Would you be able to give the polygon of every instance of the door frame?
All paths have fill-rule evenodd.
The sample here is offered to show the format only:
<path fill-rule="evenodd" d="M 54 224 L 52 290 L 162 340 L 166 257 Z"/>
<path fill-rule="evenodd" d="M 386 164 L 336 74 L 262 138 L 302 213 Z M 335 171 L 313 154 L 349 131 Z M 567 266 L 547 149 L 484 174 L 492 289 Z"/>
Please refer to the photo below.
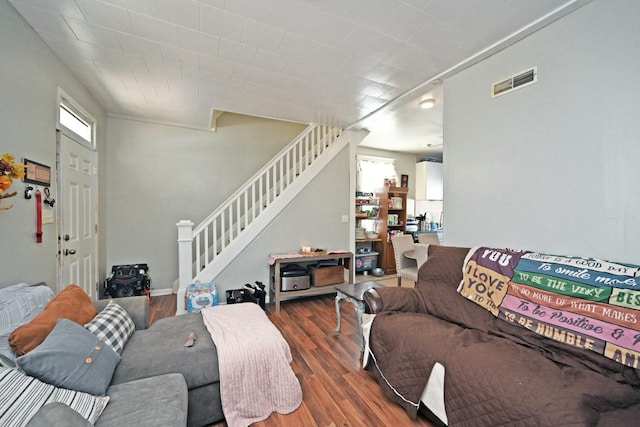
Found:
<path fill-rule="evenodd" d="M 64 288 L 63 277 L 64 251 L 63 233 L 64 235 L 63 210 L 66 201 L 63 183 L 63 171 L 61 167 L 61 153 L 62 135 L 85 147 L 93 153 L 94 166 L 92 185 L 96 198 L 95 203 L 93 203 L 91 216 L 94 223 L 94 227 L 98 227 L 98 187 L 98 175 L 97 171 L 98 155 L 96 140 L 96 130 L 97 122 L 91 115 L 60 88 L 58 88 L 56 108 L 56 176 L 57 195 L 56 212 L 57 217 L 56 226 L 57 237 L 56 288 L 56 294 Z M 74 111 L 80 114 L 82 118 L 91 123 L 92 127 L 91 136 L 91 141 L 86 140 L 60 122 L 60 107 L 63 102 L 67 105 L 73 107 Z M 96 228 L 93 232 L 95 236 L 94 240 L 93 255 L 95 262 L 95 270 L 94 274 L 95 286 L 91 286 L 89 295 L 92 300 L 100 299 L 99 278 L 99 235 Z"/>

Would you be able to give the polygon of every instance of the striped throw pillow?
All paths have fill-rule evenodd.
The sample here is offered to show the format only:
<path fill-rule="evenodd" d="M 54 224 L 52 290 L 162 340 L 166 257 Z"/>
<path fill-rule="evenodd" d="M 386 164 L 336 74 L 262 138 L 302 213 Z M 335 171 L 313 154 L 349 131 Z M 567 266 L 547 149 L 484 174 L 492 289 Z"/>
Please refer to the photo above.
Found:
<path fill-rule="evenodd" d="M 120 355 L 128 339 L 135 332 L 135 326 L 133 321 L 127 312 L 119 305 L 112 300 L 93 320 L 83 326 L 88 330 L 108 344 Z"/>
<path fill-rule="evenodd" d="M 109 396 L 96 397 L 89 394 L 60 388 L 42 382 L 35 378 L 26 375 L 22 372 L 13 368 L 0 367 L 0 426 L 25 426 L 41 407 L 49 403 L 60 402 L 67 405 L 93 424 L 97 421 L 109 400 Z"/>

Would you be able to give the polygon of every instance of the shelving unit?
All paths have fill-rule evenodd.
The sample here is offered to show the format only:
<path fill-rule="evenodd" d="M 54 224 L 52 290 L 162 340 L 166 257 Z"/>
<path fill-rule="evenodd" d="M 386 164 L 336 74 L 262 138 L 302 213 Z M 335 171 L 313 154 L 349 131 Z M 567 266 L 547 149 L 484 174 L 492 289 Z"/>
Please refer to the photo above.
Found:
<path fill-rule="evenodd" d="M 273 265 L 270 265 L 270 284 L 269 288 L 270 300 L 275 302 L 275 311 L 280 312 L 280 303 L 284 301 L 309 296 L 321 295 L 335 292 L 336 287 L 345 284 L 353 284 L 355 279 L 354 274 L 354 260 L 353 253 L 349 252 L 342 252 L 338 253 L 329 253 L 325 255 L 317 255 L 301 256 L 293 254 L 288 254 L 292 256 L 277 256 Z M 287 264 L 294 264 L 309 265 L 314 264 L 320 261 L 333 260 L 337 260 L 345 267 L 344 276 L 344 282 L 330 285 L 316 286 L 311 285 L 309 289 L 285 291 L 281 291 L 281 271 L 283 266 Z"/>
<path fill-rule="evenodd" d="M 356 227 L 364 228 L 368 231 L 379 231 L 381 219 L 379 215 L 381 208 L 379 199 L 371 193 L 369 194 L 356 194 L 356 211 L 355 215 L 356 219 Z M 358 262 L 363 260 L 361 257 L 374 256 L 379 256 L 382 239 L 378 237 L 372 239 L 370 238 L 356 239 L 355 271 L 358 272 Z M 361 250 L 367 249 L 366 253 L 360 253 Z"/>
<path fill-rule="evenodd" d="M 380 222 L 380 232 L 379 237 L 381 241 L 378 260 L 381 268 L 385 270 L 386 274 L 395 274 L 396 270 L 394 253 L 391 238 L 396 234 L 404 234 L 406 231 L 406 225 L 407 213 L 406 208 L 408 189 L 407 187 L 390 187 L 386 186 L 376 191 L 376 197 L 378 198 L 380 206 L 379 216 Z M 393 221 L 389 222 L 390 214 Z"/>

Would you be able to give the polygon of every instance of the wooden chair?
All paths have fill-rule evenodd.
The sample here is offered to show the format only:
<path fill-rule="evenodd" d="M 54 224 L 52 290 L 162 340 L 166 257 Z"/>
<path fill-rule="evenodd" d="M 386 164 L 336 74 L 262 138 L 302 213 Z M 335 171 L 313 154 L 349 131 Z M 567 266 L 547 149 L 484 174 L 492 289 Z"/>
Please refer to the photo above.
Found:
<path fill-rule="evenodd" d="M 401 285 L 402 277 L 416 282 L 418 269 L 416 260 L 408 258 L 402 255 L 404 252 L 415 249 L 412 235 L 397 235 L 392 238 L 392 243 L 394 251 L 394 255 L 396 264 L 396 271 L 399 288 Z"/>
<path fill-rule="evenodd" d="M 422 234 L 418 234 L 418 243 L 425 244 L 429 244 L 440 245 L 440 242 L 437 234 L 435 233 L 420 233 Z"/>

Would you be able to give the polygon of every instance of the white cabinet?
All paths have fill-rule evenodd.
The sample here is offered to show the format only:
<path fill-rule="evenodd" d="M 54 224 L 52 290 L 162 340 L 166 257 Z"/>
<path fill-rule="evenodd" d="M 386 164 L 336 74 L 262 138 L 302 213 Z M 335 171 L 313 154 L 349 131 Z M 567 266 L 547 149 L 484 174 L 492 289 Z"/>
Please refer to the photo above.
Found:
<path fill-rule="evenodd" d="M 424 161 L 416 164 L 415 196 L 416 200 L 443 200 L 443 163 Z"/>

